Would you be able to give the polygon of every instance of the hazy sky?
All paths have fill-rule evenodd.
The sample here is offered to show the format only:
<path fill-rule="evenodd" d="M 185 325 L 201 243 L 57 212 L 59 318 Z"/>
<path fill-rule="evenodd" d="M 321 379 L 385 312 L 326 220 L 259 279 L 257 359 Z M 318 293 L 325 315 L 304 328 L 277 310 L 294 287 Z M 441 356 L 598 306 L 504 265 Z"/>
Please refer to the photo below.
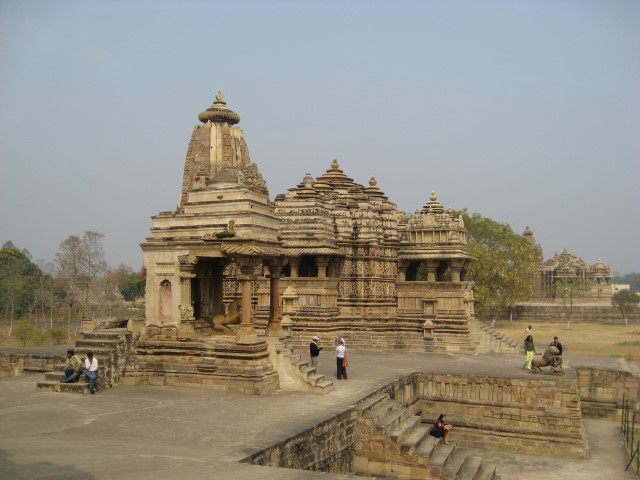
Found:
<path fill-rule="evenodd" d="M 64 1 L 0 0 L 0 244 L 8 240 L 32 253 L 34 260 L 53 260 L 62 240 L 89 229 L 103 233 L 107 258 L 112 268 L 124 263 L 137 269 L 143 263 L 139 245 L 149 234 L 150 216 L 177 206 L 187 145 L 199 113 L 210 106 L 217 90 L 223 90 L 229 107 L 239 114 L 252 157 L 268 183 L 271 199 L 299 183 L 307 172 L 319 177 L 336 157 L 346 174 L 363 185 L 374 175 L 381 189 L 405 212 L 421 209 L 434 189 L 445 208 L 464 209 L 507 223 L 520 234 L 528 224 L 542 245 L 545 259 L 564 249 L 592 264 L 600 258 L 619 273 L 640 272 L 640 218 L 640 1 L 590 0 L 482 1 L 157 1 Z"/>

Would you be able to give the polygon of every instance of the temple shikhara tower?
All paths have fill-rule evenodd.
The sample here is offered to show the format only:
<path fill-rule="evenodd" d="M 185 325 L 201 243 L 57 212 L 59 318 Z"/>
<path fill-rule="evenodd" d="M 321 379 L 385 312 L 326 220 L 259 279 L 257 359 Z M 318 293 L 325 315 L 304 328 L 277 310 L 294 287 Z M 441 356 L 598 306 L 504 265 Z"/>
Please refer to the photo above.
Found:
<path fill-rule="evenodd" d="M 413 215 L 405 215 L 386 197 L 374 177 L 365 186 L 348 177 L 335 159 L 321 176 L 301 173 L 302 182 L 270 201 L 267 186 L 256 164 L 251 161 L 238 114 L 229 109 L 220 91 L 212 105 L 198 116 L 201 123 L 194 128 L 187 150 L 179 199 L 176 210 L 162 212 L 152 218 L 151 236 L 141 245 L 147 274 L 146 317 L 136 352 L 139 381 L 208 384 L 214 387 L 263 393 L 278 388 L 278 359 L 274 357 L 275 344 L 284 340 L 293 345 L 306 345 L 313 334 L 333 345 L 333 337 L 339 332 L 351 347 L 393 349 L 412 351 L 474 351 L 467 323 L 473 316 L 473 289 L 465 277 L 470 261 L 463 220 L 442 206 L 435 193 L 425 192 L 426 205 Z"/>

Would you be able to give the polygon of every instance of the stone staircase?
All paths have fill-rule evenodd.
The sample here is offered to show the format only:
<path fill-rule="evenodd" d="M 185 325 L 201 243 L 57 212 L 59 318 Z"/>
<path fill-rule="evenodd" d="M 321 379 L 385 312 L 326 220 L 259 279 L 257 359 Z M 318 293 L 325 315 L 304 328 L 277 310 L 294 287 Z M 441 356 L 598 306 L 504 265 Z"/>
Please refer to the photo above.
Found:
<path fill-rule="evenodd" d="M 470 334 L 474 342 L 477 346 L 477 351 L 481 353 L 492 353 L 496 352 L 503 353 L 519 353 L 521 348 L 521 343 L 503 334 L 490 326 L 489 324 L 485 324 L 476 319 L 472 319 L 469 323 Z"/>
<path fill-rule="evenodd" d="M 82 338 L 76 341 L 76 354 L 84 358 L 87 351 L 92 351 L 99 362 L 99 369 L 97 381 L 97 390 L 115 387 L 122 379 L 132 347 L 132 334 L 125 328 L 110 328 L 97 330 L 83 334 Z M 84 394 L 89 392 L 88 381 L 83 374 L 77 383 L 59 383 L 64 376 L 64 364 L 55 365 L 54 371 L 46 374 L 43 381 L 38 382 L 37 387 L 39 391 L 78 393 Z"/>
<path fill-rule="evenodd" d="M 428 478 L 448 480 L 505 480 L 496 473 L 496 464 L 487 461 L 463 448 L 458 447 L 456 442 L 452 440 L 448 446 L 428 433 L 432 424 L 421 423 L 418 401 L 407 405 L 391 399 L 388 393 L 379 393 L 371 396 L 357 405 L 358 423 L 357 442 L 354 449 L 354 470 L 357 475 L 369 475 L 391 479 L 401 480 L 417 478 Z"/>
<path fill-rule="evenodd" d="M 451 352 L 472 354 L 476 352 L 476 348 L 470 335 L 469 326 L 469 321 L 465 313 L 461 312 L 447 312 L 436 312 L 436 317 L 432 320 L 433 326 L 431 351 L 436 352 Z"/>
<path fill-rule="evenodd" d="M 287 344 L 286 340 L 282 339 L 278 341 L 269 341 L 269 350 L 270 358 L 279 376 L 280 382 L 280 388 L 284 390 L 305 391 L 324 394 L 331 392 L 335 387 L 332 381 L 326 379 L 325 375 L 317 373 L 316 368 L 309 366 L 309 362 L 302 360 L 302 355 L 294 353 L 292 348 Z"/>

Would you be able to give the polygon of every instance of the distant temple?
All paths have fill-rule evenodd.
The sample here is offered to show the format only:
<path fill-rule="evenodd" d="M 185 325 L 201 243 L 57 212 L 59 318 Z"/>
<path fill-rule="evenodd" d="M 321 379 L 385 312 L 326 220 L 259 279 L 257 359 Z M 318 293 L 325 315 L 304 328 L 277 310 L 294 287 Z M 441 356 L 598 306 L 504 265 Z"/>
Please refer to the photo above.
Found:
<path fill-rule="evenodd" d="M 522 235 L 540 252 L 540 262 L 537 275 L 533 282 L 533 300 L 554 302 L 561 302 L 570 294 L 572 303 L 600 303 L 609 304 L 613 293 L 610 267 L 606 265 L 599 259 L 596 264 L 589 266 L 584 260 L 569 253 L 566 249 L 560 254 L 556 253 L 551 259 L 543 261 L 542 248 L 536 241 L 532 231 L 527 226 Z"/>
<path fill-rule="evenodd" d="M 408 217 L 388 200 L 373 177 L 365 187 L 346 176 L 336 159 L 324 174 L 316 178 L 307 173 L 300 184 L 270 201 L 266 184 L 255 163 L 251 163 L 239 116 L 228 108 L 220 91 L 212 106 L 198 116 L 202 124 L 194 128 L 187 151 L 178 208 L 154 216 L 150 237 L 141 245 L 147 274 L 146 318 L 137 353 L 142 370 L 153 364 L 154 374 L 176 368 L 175 362 L 192 363 L 193 372 L 215 371 L 214 376 L 252 371 L 266 384 L 270 367 L 265 363 L 266 339 L 287 336 L 295 342 L 306 343 L 311 335 L 319 335 L 327 341 L 340 332 L 354 346 L 422 351 L 475 351 L 466 322 L 474 317 L 472 284 L 466 280 L 470 260 L 463 220 L 442 206 L 433 191 L 423 209 Z M 202 364 L 207 355 L 217 359 L 215 368 Z M 185 349 L 186 342 L 196 342 L 191 349 Z M 229 361 L 220 363 L 220 354 Z"/>

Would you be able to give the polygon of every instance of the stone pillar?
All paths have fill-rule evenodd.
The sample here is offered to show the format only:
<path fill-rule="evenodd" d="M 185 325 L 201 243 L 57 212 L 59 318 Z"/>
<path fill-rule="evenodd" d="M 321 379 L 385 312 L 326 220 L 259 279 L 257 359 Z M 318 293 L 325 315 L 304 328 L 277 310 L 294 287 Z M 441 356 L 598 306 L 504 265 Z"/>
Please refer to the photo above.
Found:
<path fill-rule="evenodd" d="M 291 278 L 296 278 L 300 275 L 298 270 L 300 262 L 300 258 L 290 258 L 289 260 L 290 270 L 290 274 Z"/>
<path fill-rule="evenodd" d="M 316 258 L 316 263 L 318 270 L 318 278 L 326 278 L 327 276 L 327 266 L 329 262 L 329 259 L 325 256 L 319 256 L 317 257 Z"/>
<path fill-rule="evenodd" d="M 438 266 L 438 262 L 429 260 L 425 262 L 425 266 L 427 273 L 427 281 L 430 282 L 436 282 L 436 275 Z"/>
<path fill-rule="evenodd" d="M 398 262 L 398 274 L 397 281 L 400 282 L 406 282 L 406 273 L 408 268 L 408 264 L 406 262 L 402 261 L 403 262 Z"/>
<path fill-rule="evenodd" d="M 179 303 L 178 307 L 180 316 L 178 331 L 178 338 L 185 339 L 194 337 L 196 332 L 194 326 L 195 321 L 193 304 L 192 303 L 192 279 L 196 277 L 194 271 L 197 264 L 197 257 L 188 255 L 179 256 L 179 277 L 180 281 L 179 296 Z"/>
<path fill-rule="evenodd" d="M 461 271 L 464 265 L 464 260 L 458 259 L 454 259 L 450 261 L 450 268 L 452 277 L 451 281 L 458 283 L 461 281 Z"/>
<path fill-rule="evenodd" d="M 254 273 L 255 265 L 250 262 L 244 262 L 240 264 L 241 275 L 239 278 L 241 285 L 242 298 L 241 299 L 241 321 L 237 333 L 237 343 L 256 343 L 258 340 L 257 335 L 253 327 L 251 311 L 252 285 L 255 275 Z"/>
<path fill-rule="evenodd" d="M 270 273 L 270 315 L 269 322 L 267 326 L 266 333 L 268 336 L 283 337 L 285 336 L 280 323 L 281 309 L 281 303 L 279 291 L 282 266 L 278 265 L 269 265 Z"/>

